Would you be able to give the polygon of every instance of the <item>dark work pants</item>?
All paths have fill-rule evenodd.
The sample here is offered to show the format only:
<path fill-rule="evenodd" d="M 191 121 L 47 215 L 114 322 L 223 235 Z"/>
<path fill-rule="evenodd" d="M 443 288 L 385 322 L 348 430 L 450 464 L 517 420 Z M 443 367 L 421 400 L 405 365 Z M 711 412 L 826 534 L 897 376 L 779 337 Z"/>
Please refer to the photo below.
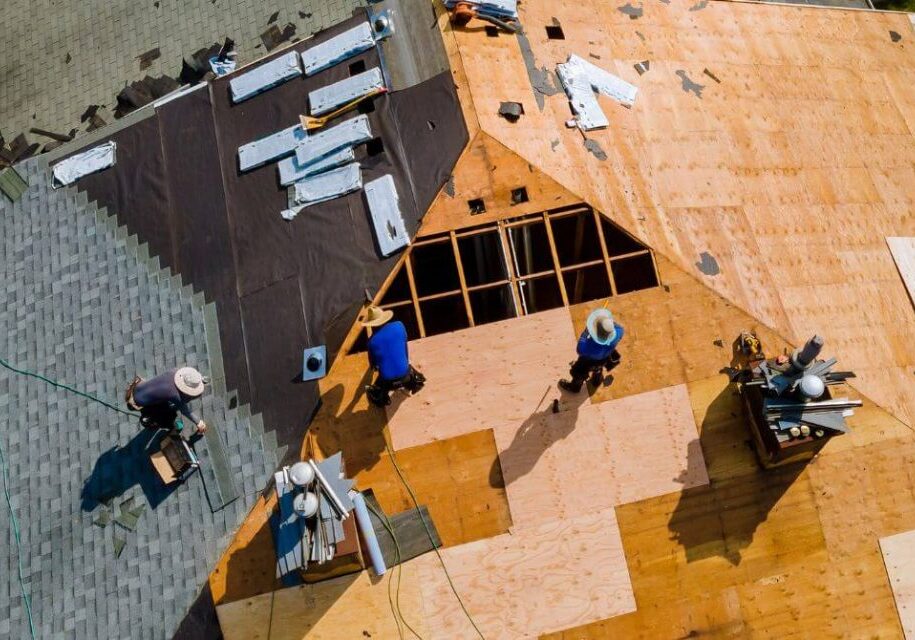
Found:
<path fill-rule="evenodd" d="M 379 377 L 374 384 L 367 387 L 367 394 L 369 401 L 378 406 L 385 406 L 390 404 L 390 395 L 391 391 L 402 388 L 405 388 L 412 393 L 416 393 L 421 389 L 425 382 L 425 377 L 410 365 L 410 370 L 408 374 L 402 378 L 387 380 Z"/>
<path fill-rule="evenodd" d="M 610 356 L 604 360 L 594 360 L 581 355 L 570 367 L 571 385 L 576 392 L 580 390 L 585 381 L 594 373 L 603 374 L 603 369 L 610 371 L 619 364 L 621 357 L 619 353 L 614 349 Z"/>

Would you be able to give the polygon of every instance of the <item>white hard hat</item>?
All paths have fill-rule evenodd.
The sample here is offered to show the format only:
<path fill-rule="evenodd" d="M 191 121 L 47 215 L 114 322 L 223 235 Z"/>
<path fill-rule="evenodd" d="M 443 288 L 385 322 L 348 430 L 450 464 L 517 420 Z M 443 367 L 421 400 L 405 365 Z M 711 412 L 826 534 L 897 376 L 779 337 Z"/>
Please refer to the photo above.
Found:
<path fill-rule="evenodd" d="M 806 398 L 811 399 L 816 399 L 822 396 L 825 391 L 825 383 L 818 375 L 803 375 L 798 386 L 801 395 Z"/>
<path fill-rule="evenodd" d="M 305 487 L 311 484 L 314 479 L 314 469 L 306 462 L 297 462 L 290 467 L 288 473 L 289 477 L 293 484 L 299 487 Z"/>
<path fill-rule="evenodd" d="M 300 518 L 306 518 L 316 515 L 318 508 L 318 500 L 316 495 L 311 492 L 304 492 L 296 495 L 293 502 L 293 509 Z"/>

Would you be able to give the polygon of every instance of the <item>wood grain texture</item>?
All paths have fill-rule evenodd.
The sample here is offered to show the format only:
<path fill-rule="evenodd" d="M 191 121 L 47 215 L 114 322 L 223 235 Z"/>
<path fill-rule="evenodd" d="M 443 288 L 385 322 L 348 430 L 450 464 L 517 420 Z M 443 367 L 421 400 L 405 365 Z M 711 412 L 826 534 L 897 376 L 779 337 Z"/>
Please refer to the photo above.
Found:
<path fill-rule="evenodd" d="M 694 0 L 642 3 L 643 14 L 635 20 L 600 0 L 559 4 L 535 0 L 523 3 L 519 11 L 537 66 L 550 72 L 572 52 L 640 87 L 632 110 L 600 97 L 611 126 L 585 135 L 564 125 L 571 114 L 564 94 L 543 96 L 544 109 L 531 108 L 514 124 L 497 115 L 499 101 L 534 95 L 516 38 L 489 38 L 473 29 L 455 30 L 454 35 L 481 130 L 741 309 L 797 345 L 816 333 L 826 336 L 828 349 L 859 376 L 854 386 L 911 425 L 915 412 L 915 398 L 910 390 L 915 359 L 915 343 L 903 337 L 915 333 L 915 312 L 885 245 L 885 236 L 915 236 L 915 136 L 915 60 L 902 42 L 893 43 L 888 32 L 912 33 L 907 15 L 737 2 L 710 2 L 694 9 Z M 708 276 L 698 267 L 703 251 L 715 258 L 720 272 Z M 548 40 L 544 27 L 558 21 L 566 39 Z M 684 77 L 703 86 L 700 97 L 684 89 Z M 607 159 L 600 159 L 583 145 L 583 137 L 600 147 Z M 639 60 L 650 60 L 651 69 L 640 77 L 632 66 Z M 710 70 L 721 83 L 702 73 Z"/>
<path fill-rule="evenodd" d="M 430 337 L 410 343 L 411 362 L 427 377 L 426 387 L 410 398 L 398 393 L 388 411 L 388 427 L 395 450 L 490 428 L 514 428 L 560 396 L 556 382 L 568 372 L 568 363 L 575 358 L 575 337 L 567 309 L 561 308 L 511 320 L 487 324 L 470 329 Z"/>
<path fill-rule="evenodd" d="M 468 610 L 485 637 L 505 639 L 534 638 L 543 633 L 634 610 L 635 606 L 615 515 L 611 508 L 541 525 L 521 531 L 443 550 L 444 560 L 456 587 Z M 477 637 L 450 590 L 436 556 L 428 555 L 414 560 L 420 566 L 421 586 L 430 635 L 424 637 L 451 640 Z"/>
<path fill-rule="evenodd" d="M 397 574 L 389 572 L 379 579 L 370 578 L 368 571 L 330 580 L 314 585 L 302 585 L 218 606 L 217 613 L 225 640 L 283 640 L 359 638 L 398 638 L 397 625 L 388 598 L 388 583 Z M 406 562 L 402 567 L 400 594 L 400 607 L 409 624 L 426 638 L 422 600 L 419 588 L 418 568 Z"/>
<path fill-rule="evenodd" d="M 915 238 L 909 237 L 887 237 L 886 241 L 895 262 L 896 266 L 909 294 L 910 299 L 915 300 Z"/>
<path fill-rule="evenodd" d="M 424 218 L 418 233 L 420 237 L 544 211 L 580 203 L 581 199 L 482 131 L 469 143 L 453 170 L 451 185 L 440 192 Z M 512 205 L 511 191 L 525 186 L 529 201 Z M 486 213 L 470 215 L 468 200 L 482 199 L 486 207 Z"/>
<path fill-rule="evenodd" d="M 685 384 L 594 405 L 585 402 L 586 393 L 564 396 L 563 410 L 554 414 L 549 407 L 514 428 L 496 429 L 499 456 L 513 520 L 512 532 L 556 520 L 564 520 L 598 510 L 709 483 Z"/>
<path fill-rule="evenodd" d="M 901 621 L 906 640 L 915 640 L 915 531 L 908 531 L 880 539 L 880 546 L 896 605 Z"/>

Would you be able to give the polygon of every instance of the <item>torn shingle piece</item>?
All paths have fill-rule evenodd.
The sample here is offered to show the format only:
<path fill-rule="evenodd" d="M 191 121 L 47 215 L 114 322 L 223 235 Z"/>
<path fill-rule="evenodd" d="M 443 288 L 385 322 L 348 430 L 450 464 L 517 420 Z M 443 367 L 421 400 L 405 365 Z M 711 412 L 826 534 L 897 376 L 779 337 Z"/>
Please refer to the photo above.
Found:
<path fill-rule="evenodd" d="M 332 112 L 336 108 L 346 104 L 360 97 L 384 88 L 385 84 L 380 68 L 375 67 L 329 85 L 311 91 L 308 98 L 312 116 L 318 116 Z"/>
<path fill-rule="evenodd" d="M 116 144 L 113 140 L 74 155 L 54 165 L 52 170 L 53 174 L 52 185 L 55 188 L 72 184 L 82 177 L 103 170 L 112 166 L 116 163 Z"/>
<path fill-rule="evenodd" d="M 367 21 L 346 31 L 341 34 L 308 49 L 300 54 L 305 75 L 312 75 L 337 63 L 369 49 L 375 45 L 375 41 L 371 27 Z"/>
<path fill-rule="evenodd" d="M 104 528 L 110 523 L 111 519 L 110 514 L 107 509 L 103 509 L 99 514 L 99 515 L 93 522 L 94 525 Z"/>
<path fill-rule="evenodd" d="M 316 161 L 346 147 L 350 147 L 370 140 L 372 136 L 368 118 L 366 115 L 360 115 L 332 127 L 308 136 L 300 142 L 295 151 L 296 157 L 299 163 L 304 166 Z"/>
<path fill-rule="evenodd" d="M 295 183 L 295 202 L 300 205 L 308 206 L 336 198 L 360 189 L 362 186 L 361 171 L 358 163 L 353 163 L 313 176 L 305 178 Z"/>
<path fill-rule="evenodd" d="M 121 554 L 123 550 L 126 545 L 126 540 L 119 537 L 115 536 L 113 540 L 113 548 L 115 557 L 118 558 Z"/>
<path fill-rule="evenodd" d="M 297 52 L 291 51 L 281 56 L 240 75 L 230 80 L 230 87 L 233 103 L 238 103 L 302 74 Z"/>
<path fill-rule="evenodd" d="M 364 190 L 380 251 L 383 256 L 389 256 L 397 250 L 409 245 L 410 239 L 406 229 L 399 205 L 399 199 L 392 175 L 385 175 L 366 184 Z"/>
<path fill-rule="evenodd" d="M 245 171 L 255 168 L 274 160 L 288 156 L 293 154 L 297 145 L 306 139 L 307 135 L 301 125 L 297 124 L 269 136 L 241 146 L 238 151 L 239 169 Z"/>
<path fill-rule="evenodd" d="M 280 182 L 281 186 L 288 186 L 301 179 L 310 176 L 347 164 L 355 160 L 355 153 L 353 147 L 346 147 L 311 163 L 302 165 L 295 156 L 283 159 L 278 163 Z"/>

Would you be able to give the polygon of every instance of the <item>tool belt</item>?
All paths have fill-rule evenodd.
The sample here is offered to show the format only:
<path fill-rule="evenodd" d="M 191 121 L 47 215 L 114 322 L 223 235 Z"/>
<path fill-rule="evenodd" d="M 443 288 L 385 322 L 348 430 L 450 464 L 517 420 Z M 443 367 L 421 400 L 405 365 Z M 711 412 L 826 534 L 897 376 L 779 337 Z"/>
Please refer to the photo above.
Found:
<path fill-rule="evenodd" d="M 142 408 L 136 404 L 133 397 L 134 390 L 143 379 L 138 376 L 136 376 L 132 382 L 128 386 L 125 392 L 125 402 L 128 408 L 135 411 L 138 411 Z"/>

